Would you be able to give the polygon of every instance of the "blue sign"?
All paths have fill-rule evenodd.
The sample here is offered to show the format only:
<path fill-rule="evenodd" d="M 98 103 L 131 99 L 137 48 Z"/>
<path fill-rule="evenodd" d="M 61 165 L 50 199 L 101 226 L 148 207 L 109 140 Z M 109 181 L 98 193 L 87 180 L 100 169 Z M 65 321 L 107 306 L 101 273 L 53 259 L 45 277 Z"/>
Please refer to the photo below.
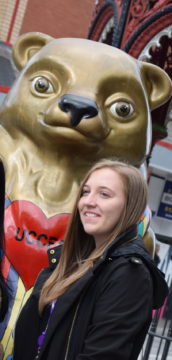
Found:
<path fill-rule="evenodd" d="M 166 180 L 162 196 L 159 208 L 157 214 L 157 216 L 162 217 L 167 219 L 172 220 L 172 181 Z"/>

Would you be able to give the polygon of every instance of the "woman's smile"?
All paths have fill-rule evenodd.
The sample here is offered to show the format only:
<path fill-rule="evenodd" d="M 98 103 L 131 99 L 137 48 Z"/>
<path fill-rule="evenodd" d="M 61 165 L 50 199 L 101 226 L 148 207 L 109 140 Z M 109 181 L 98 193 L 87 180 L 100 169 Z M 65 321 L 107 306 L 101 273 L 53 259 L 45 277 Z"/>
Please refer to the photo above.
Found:
<path fill-rule="evenodd" d="M 86 212 L 83 214 L 87 217 L 98 217 L 101 216 L 93 212 Z"/>

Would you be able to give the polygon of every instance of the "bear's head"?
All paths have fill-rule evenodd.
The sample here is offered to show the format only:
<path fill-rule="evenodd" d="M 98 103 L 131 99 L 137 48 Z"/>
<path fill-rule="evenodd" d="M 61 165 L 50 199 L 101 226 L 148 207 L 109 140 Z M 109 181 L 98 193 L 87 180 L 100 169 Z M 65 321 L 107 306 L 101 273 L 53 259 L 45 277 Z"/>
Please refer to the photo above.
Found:
<path fill-rule="evenodd" d="M 54 39 L 47 35 L 39 33 L 28 33 L 20 37 L 13 49 L 13 58 L 17 68 L 21 71 L 15 83 L 7 96 L 0 112 L 1 124 L 10 135 L 21 140 L 27 137 L 40 148 L 45 147 L 57 151 L 70 153 L 71 149 L 77 153 L 85 154 L 96 160 L 103 157 L 115 157 L 126 160 L 138 166 L 142 163 L 150 151 L 151 139 L 151 124 L 150 111 L 167 101 L 171 93 L 171 81 L 164 71 L 154 65 L 138 61 L 119 49 L 100 43 L 83 39 Z"/>

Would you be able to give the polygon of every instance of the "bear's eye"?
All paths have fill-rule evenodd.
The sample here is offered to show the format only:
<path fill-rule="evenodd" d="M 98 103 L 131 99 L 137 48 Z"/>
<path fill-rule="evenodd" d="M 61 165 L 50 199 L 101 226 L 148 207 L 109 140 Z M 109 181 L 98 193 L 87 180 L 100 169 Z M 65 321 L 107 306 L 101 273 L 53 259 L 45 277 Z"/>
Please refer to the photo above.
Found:
<path fill-rule="evenodd" d="M 120 101 L 115 103 L 114 103 L 110 106 L 110 110 L 113 115 L 125 118 L 133 114 L 134 110 L 132 105 L 129 103 L 124 101 Z"/>
<path fill-rule="evenodd" d="M 35 90 L 40 93 L 52 93 L 53 91 L 54 90 L 52 85 L 50 81 L 44 77 L 37 77 L 33 80 L 32 85 L 34 89 Z"/>

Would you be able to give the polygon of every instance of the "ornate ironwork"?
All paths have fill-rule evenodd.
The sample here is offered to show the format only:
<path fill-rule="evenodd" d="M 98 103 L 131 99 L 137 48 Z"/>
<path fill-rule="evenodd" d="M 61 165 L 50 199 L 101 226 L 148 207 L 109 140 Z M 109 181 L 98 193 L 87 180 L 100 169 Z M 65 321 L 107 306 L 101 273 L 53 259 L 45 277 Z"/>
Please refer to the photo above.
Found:
<path fill-rule="evenodd" d="M 120 48 L 136 58 L 156 64 L 165 70 L 172 79 L 171 59 L 172 57 L 172 27 L 171 23 L 172 13 L 172 0 L 110 0 L 100 0 L 96 2 L 95 12 L 90 29 L 88 38 L 98 41 L 101 41 Z M 152 113 L 153 123 L 153 143 L 163 138 L 167 135 L 166 126 L 166 115 L 169 108 L 170 104 L 167 104 Z"/>

